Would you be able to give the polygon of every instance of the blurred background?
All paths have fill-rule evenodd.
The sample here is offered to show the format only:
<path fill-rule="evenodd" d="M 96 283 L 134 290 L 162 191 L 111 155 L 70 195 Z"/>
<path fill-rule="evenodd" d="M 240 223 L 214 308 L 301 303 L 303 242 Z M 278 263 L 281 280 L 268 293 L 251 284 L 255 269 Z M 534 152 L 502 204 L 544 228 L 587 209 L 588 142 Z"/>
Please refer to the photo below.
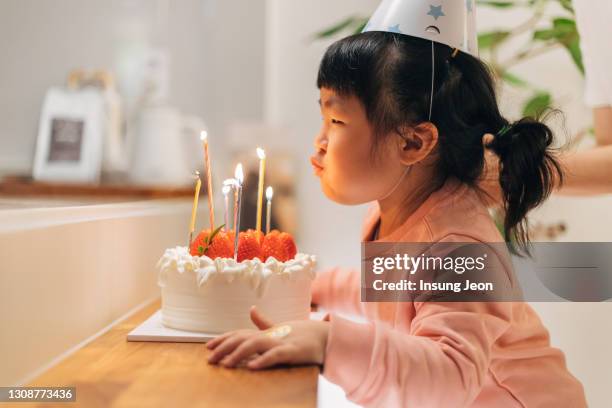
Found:
<path fill-rule="evenodd" d="M 254 226 L 254 194 L 257 166 L 256 146 L 267 150 L 266 184 L 276 188 L 273 225 L 295 233 L 300 251 L 317 254 L 322 268 L 338 265 L 359 267 L 359 230 L 365 207 L 342 207 L 328 201 L 322 194 L 308 161 L 320 122 L 316 76 L 319 61 L 329 43 L 356 30 L 378 4 L 378 0 L 107 0 L 0 0 L 0 195 L 0 239 L 13 253 L 21 249 L 14 235 L 22 232 L 22 218 L 31 233 L 52 224 L 31 224 L 33 212 L 64 205 L 73 207 L 164 198 L 179 201 L 175 219 L 153 233 L 165 237 L 146 247 L 156 252 L 138 264 L 146 269 L 147 289 L 125 295 L 121 308 L 98 319 L 101 326 L 157 292 L 152 264 L 164 249 L 185 237 L 194 170 L 204 171 L 199 131 L 208 131 L 218 220 L 222 217 L 223 198 L 220 193 L 223 180 L 231 176 L 238 160 L 247 166 L 245 228 Z M 500 74 L 500 97 L 504 115 L 512 120 L 550 106 L 562 109 L 566 119 L 553 122 L 560 143 L 578 149 L 593 145 L 591 111 L 583 102 L 584 84 L 577 38 L 570 1 L 543 0 L 527 2 L 482 2 L 477 11 L 482 55 Z M 606 386 L 612 361 L 606 346 L 612 332 L 609 322 L 610 303 L 594 304 L 534 304 L 551 332 L 553 343 L 566 352 L 569 366 L 585 386 L 591 406 L 604 406 L 610 396 Z M 554 197 L 533 216 L 541 240 L 586 241 L 610 241 L 610 197 L 579 199 Z M 14 382 L 27 377 L 56 354 L 93 333 L 94 327 L 87 327 L 64 340 L 0 382 Z M 205 196 L 201 196 L 199 228 L 205 227 Z M 103 211 L 94 208 L 83 219 L 94 222 Z M 0 265 L 0 282 L 9 283 L 7 269 Z M 48 231 L 49 241 L 57 237 L 57 230 Z M 3 310 L 12 306 L 5 295 Z"/>

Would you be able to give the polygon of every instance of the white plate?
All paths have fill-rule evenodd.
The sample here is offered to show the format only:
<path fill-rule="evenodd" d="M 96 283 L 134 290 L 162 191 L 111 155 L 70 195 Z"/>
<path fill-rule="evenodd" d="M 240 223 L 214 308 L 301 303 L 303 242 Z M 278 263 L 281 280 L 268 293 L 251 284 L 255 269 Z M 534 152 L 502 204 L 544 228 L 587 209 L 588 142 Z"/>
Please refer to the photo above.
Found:
<path fill-rule="evenodd" d="M 219 334 L 210 333 L 194 332 L 172 329 L 164 326 L 161 321 L 161 310 L 158 310 L 151 316 L 141 324 L 132 330 L 127 336 L 127 341 L 152 342 L 191 342 L 204 343 L 218 336 Z M 325 314 L 321 312 L 313 312 L 310 319 L 321 320 Z"/>

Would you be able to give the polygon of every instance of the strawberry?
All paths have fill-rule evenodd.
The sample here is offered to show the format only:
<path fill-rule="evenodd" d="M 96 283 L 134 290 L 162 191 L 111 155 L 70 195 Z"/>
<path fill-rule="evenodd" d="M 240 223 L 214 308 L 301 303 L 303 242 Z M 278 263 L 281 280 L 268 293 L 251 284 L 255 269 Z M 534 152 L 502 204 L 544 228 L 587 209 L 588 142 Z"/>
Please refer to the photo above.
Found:
<path fill-rule="evenodd" d="M 220 231 L 214 238 L 209 245 L 208 249 L 205 253 L 205 255 L 212 259 L 221 258 L 232 258 L 234 245 L 233 239 L 230 239 L 230 235 L 224 231 Z"/>
<path fill-rule="evenodd" d="M 264 236 L 265 236 L 263 232 L 259 230 L 256 230 L 250 229 L 246 232 L 251 232 L 254 234 L 255 234 L 257 240 L 260 245 L 263 244 Z"/>
<path fill-rule="evenodd" d="M 190 245 L 190 249 L 189 251 L 192 256 L 200 256 L 204 254 L 204 250 L 208 247 L 206 241 L 209 234 L 209 230 L 204 230 L 198 234 L 195 239 L 193 239 Z"/>
<path fill-rule="evenodd" d="M 233 258 L 233 237 L 231 237 L 229 233 L 221 230 L 222 226 L 219 227 L 211 233 L 210 230 L 203 230 L 193 241 L 190 247 L 190 254 L 194 256 L 202 256 L 204 255 L 212 259 L 219 258 Z"/>
<path fill-rule="evenodd" d="M 292 236 L 288 233 L 282 232 L 279 237 L 281 243 L 281 247 L 285 252 L 285 257 L 284 261 L 290 260 L 294 258 L 297 252 L 296 245 Z"/>
<path fill-rule="evenodd" d="M 256 257 L 260 259 L 262 258 L 261 247 L 260 242 L 260 236 L 261 232 L 251 230 L 239 232 L 239 239 L 237 251 L 237 261 L 240 262 L 247 259 L 253 259 Z"/>
<path fill-rule="evenodd" d="M 290 234 L 283 232 L 282 233 L 277 230 L 273 230 L 264 237 L 262 249 L 264 260 L 267 260 L 270 256 L 282 262 L 292 259 L 295 257 L 297 251 L 294 240 Z"/>
<path fill-rule="evenodd" d="M 262 246 L 262 250 L 264 261 L 270 257 L 274 257 L 276 259 L 280 261 L 284 256 L 284 252 L 281 247 L 279 238 L 280 232 L 277 230 L 273 230 L 265 235 Z"/>

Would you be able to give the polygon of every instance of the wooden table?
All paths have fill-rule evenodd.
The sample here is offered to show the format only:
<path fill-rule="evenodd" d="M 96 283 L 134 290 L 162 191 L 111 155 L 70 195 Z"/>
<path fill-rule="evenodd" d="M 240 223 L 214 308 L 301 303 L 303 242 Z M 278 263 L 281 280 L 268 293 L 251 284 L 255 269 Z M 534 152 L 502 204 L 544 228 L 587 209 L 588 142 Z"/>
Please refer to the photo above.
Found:
<path fill-rule="evenodd" d="M 207 364 L 209 352 L 203 343 L 167 343 L 127 342 L 126 334 L 160 308 L 159 302 L 155 302 L 116 326 L 40 376 L 28 386 L 76 386 L 76 402 L 62 404 L 67 407 L 253 407 L 316 407 L 317 384 L 319 369 L 313 366 L 276 369 L 254 372 L 243 369 L 228 369 Z M 19 407 L 33 406 L 46 407 L 62 405 L 55 403 L 18 403 L 12 405 Z"/>

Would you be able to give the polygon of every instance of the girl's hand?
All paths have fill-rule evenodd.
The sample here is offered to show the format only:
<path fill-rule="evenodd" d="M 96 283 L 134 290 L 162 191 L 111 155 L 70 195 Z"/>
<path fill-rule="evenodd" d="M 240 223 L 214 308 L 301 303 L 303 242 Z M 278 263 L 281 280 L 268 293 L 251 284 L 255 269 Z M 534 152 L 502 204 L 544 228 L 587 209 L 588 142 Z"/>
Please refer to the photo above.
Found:
<path fill-rule="evenodd" d="M 273 327 L 270 321 L 258 312 L 256 308 L 252 307 L 250 313 L 253 322 L 260 330 L 242 330 L 226 333 L 208 342 L 206 348 L 213 350 L 208 360 L 210 364 L 218 364 L 230 368 L 235 367 L 245 359 L 255 354 L 259 354 L 245 365 L 251 369 L 261 369 L 280 364 L 323 364 L 327 342 L 329 327 L 329 323 L 324 321 L 312 321 L 308 320 L 283 323 L 291 328 L 289 334 L 282 338 L 271 336 L 268 330 Z"/>

